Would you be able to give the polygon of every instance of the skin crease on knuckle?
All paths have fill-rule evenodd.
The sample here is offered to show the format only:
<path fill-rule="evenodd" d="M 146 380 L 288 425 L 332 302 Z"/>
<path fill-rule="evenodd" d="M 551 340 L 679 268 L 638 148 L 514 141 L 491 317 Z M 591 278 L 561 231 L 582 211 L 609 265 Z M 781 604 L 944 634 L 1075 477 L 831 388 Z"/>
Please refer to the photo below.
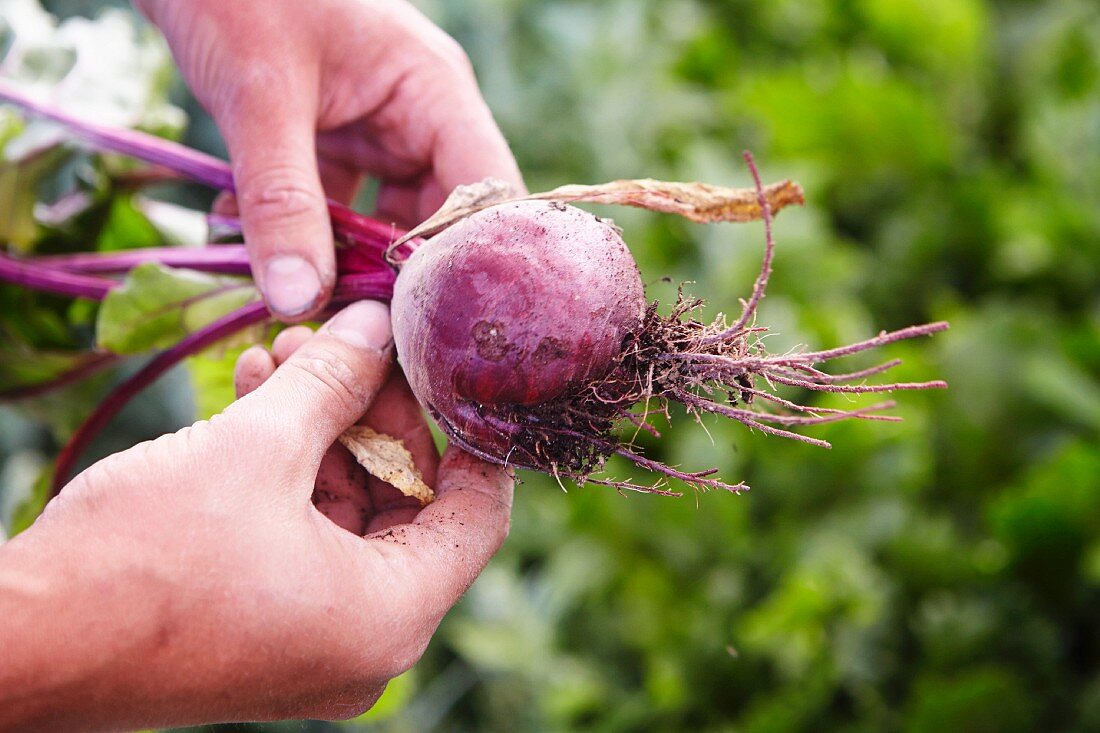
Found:
<path fill-rule="evenodd" d="M 286 371 L 299 373 L 290 379 L 304 391 L 299 400 L 317 409 L 321 406 L 328 406 L 330 414 L 363 414 L 379 385 L 369 384 L 344 360 L 336 357 L 311 353 L 297 355 L 279 368 Z"/>
<path fill-rule="evenodd" d="M 237 203 L 244 210 L 250 210 L 255 220 L 276 221 L 286 221 L 315 217 L 325 210 L 325 203 L 318 190 L 302 184 L 302 180 L 309 180 L 316 177 L 316 172 L 300 170 L 293 166 L 277 166 L 241 176 Z M 234 164 L 235 174 L 248 169 L 248 161 L 239 156 Z"/>

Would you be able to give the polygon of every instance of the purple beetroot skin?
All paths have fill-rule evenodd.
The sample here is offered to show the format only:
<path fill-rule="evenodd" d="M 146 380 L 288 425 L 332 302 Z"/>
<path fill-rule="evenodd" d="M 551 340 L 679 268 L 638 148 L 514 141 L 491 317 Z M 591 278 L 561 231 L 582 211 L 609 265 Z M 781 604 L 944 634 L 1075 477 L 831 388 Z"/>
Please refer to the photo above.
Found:
<path fill-rule="evenodd" d="M 450 436 L 478 454 L 500 461 L 516 448 L 507 426 L 490 426 L 477 414 L 488 406 L 543 404 L 606 375 L 622 352 L 624 338 L 640 326 L 646 305 L 642 281 L 634 260 L 616 228 L 582 210 L 558 203 L 527 201 L 499 205 L 474 214 L 424 243 L 405 263 L 395 285 L 392 312 L 396 349 L 412 389 Z"/>

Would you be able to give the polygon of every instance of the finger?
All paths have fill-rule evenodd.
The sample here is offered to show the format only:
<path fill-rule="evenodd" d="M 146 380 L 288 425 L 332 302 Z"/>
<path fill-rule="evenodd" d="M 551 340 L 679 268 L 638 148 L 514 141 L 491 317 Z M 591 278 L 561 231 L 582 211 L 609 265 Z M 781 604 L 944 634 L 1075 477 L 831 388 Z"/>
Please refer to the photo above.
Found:
<path fill-rule="evenodd" d="M 353 534 L 362 535 L 366 532 L 374 511 L 371 494 L 367 490 L 367 474 L 343 446 L 335 445 L 326 452 L 319 467 L 312 500 L 318 511 L 334 523 Z"/>
<path fill-rule="evenodd" d="M 354 200 L 362 182 L 362 174 L 346 164 L 328 157 L 321 156 L 318 161 L 321 180 L 325 192 L 328 198 L 349 207 Z"/>
<path fill-rule="evenodd" d="M 426 152 L 431 148 L 426 144 L 417 146 L 406 139 L 410 130 L 391 129 L 391 125 L 385 120 L 374 122 L 357 120 L 345 125 L 320 131 L 317 136 L 317 151 L 320 160 L 333 160 L 357 170 L 388 179 L 409 181 L 424 173 L 429 168 L 430 158 Z"/>
<path fill-rule="evenodd" d="M 471 75 L 470 83 L 456 86 L 449 90 L 450 104 L 449 115 L 442 112 L 447 105 L 433 107 L 428 121 L 434 133 L 434 146 L 432 152 L 432 170 L 444 196 L 457 185 L 473 183 L 488 177 L 500 179 L 512 185 L 521 193 L 527 191 L 514 158 L 502 134 L 496 124 Z M 443 202 L 440 198 L 436 208 Z"/>
<path fill-rule="evenodd" d="M 422 120 L 430 147 L 429 158 L 432 172 L 445 194 L 458 185 L 473 183 L 487 177 L 495 177 L 523 190 L 523 180 L 512 154 L 480 92 L 470 61 L 460 46 L 414 7 L 406 6 L 403 22 L 412 36 L 413 45 L 417 41 L 430 45 L 433 63 L 420 66 L 421 78 L 409 81 L 424 92 L 413 98 L 416 116 Z M 441 204 L 441 200 L 434 204 L 433 210 Z"/>
<path fill-rule="evenodd" d="M 468 588 L 503 542 L 508 532 L 514 480 L 509 469 L 482 461 L 454 447 L 449 447 L 440 465 L 436 501 L 424 508 L 412 523 L 391 527 L 380 533 L 368 536 L 368 541 L 391 558 L 398 574 L 398 582 L 389 587 L 388 599 L 395 603 L 394 613 L 413 613 L 437 622 Z"/>
<path fill-rule="evenodd" d="M 276 336 L 272 344 L 271 353 L 277 365 L 281 364 L 286 361 L 303 345 L 314 335 L 313 330 L 306 326 L 295 326 L 284 330 Z"/>
<path fill-rule="evenodd" d="M 402 6 L 401 17 L 390 40 L 400 39 L 405 54 L 423 59 L 411 72 L 393 79 L 389 96 L 361 122 L 328 129 L 317 140 L 321 152 L 388 180 L 408 184 L 430 172 L 439 188 L 419 200 L 418 220 L 437 210 L 444 197 L 457 185 L 474 183 L 490 176 L 505 181 L 521 192 L 526 191 L 518 166 L 481 93 L 468 58 L 457 44 L 414 7 Z M 417 119 L 417 125 L 408 125 L 409 119 Z"/>
<path fill-rule="evenodd" d="M 229 191 L 221 191 L 215 198 L 211 206 L 211 212 L 220 216 L 235 217 L 239 217 L 239 209 L 235 195 Z"/>
<path fill-rule="evenodd" d="M 371 498 L 367 488 L 367 475 L 343 446 L 336 445 L 329 449 L 322 459 L 318 472 L 312 499 L 317 509 L 335 524 L 358 536 L 368 531 L 368 524 L 374 513 Z M 283 332 L 276 338 L 273 351 L 282 352 L 282 356 L 278 356 L 257 345 L 242 353 L 237 362 L 234 375 L 236 394 L 238 399 L 255 390 L 275 372 L 277 362 L 281 363 L 313 334 L 307 327 L 294 327 Z"/>
<path fill-rule="evenodd" d="M 237 359 L 234 371 L 234 386 L 237 400 L 252 392 L 268 379 L 275 370 L 276 365 L 272 355 L 263 346 L 255 345 L 244 351 Z"/>
<path fill-rule="evenodd" d="M 376 199 L 376 207 L 375 216 L 384 222 L 392 222 L 405 229 L 409 229 L 433 214 L 446 197 L 446 193 L 433 175 L 427 174 L 410 181 L 383 181 Z"/>
<path fill-rule="evenodd" d="M 388 307 L 375 301 L 360 301 L 339 312 L 277 369 L 269 379 L 251 394 L 234 404 L 234 410 L 225 417 L 246 423 L 242 430 L 269 430 L 273 433 L 266 437 L 312 453 L 315 467 L 326 449 L 365 412 L 389 375 L 393 359 L 393 348 Z"/>
<path fill-rule="evenodd" d="M 421 186 L 419 178 L 412 182 L 396 182 L 388 180 L 382 182 L 379 188 L 375 203 L 374 217 L 385 223 L 392 224 L 407 230 L 412 228 L 425 217 L 420 217 L 420 194 Z"/>
<path fill-rule="evenodd" d="M 342 445 L 335 444 L 326 452 L 319 467 L 312 500 L 317 509 L 334 523 L 348 531 L 360 535 L 397 523 L 410 522 L 422 506 L 416 498 L 406 496 L 392 486 L 368 474 Z M 360 423 L 401 440 L 414 456 L 414 461 L 428 485 L 434 485 L 438 454 L 431 442 L 431 435 L 423 421 L 419 406 L 412 396 L 400 371 L 392 374 L 377 396 L 366 416 Z M 314 334 L 307 326 L 295 326 L 282 331 L 273 342 L 272 351 L 276 364 L 282 364 Z M 426 434 L 429 441 L 427 452 L 420 434 Z"/>
<path fill-rule="evenodd" d="M 425 483 L 432 487 L 436 486 L 439 457 L 431 432 L 424 419 L 422 411 L 401 371 L 395 371 L 361 422 L 378 432 L 398 438 L 411 455 L 415 465 Z M 406 496 L 392 486 L 372 476 L 368 481 L 374 512 L 366 531 L 376 532 L 394 525 L 411 522 L 422 508 L 418 499 Z"/>
<path fill-rule="evenodd" d="M 399 490 L 370 475 L 366 488 L 371 499 L 372 511 L 370 519 L 360 534 L 364 535 L 383 531 L 391 527 L 407 524 L 413 521 L 423 507 L 418 499 L 404 495 Z"/>
<path fill-rule="evenodd" d="M 217 123 L 224 134 L 232 162 L 237 202 L 253 271 L 270 310 L 277 318 L 289 322 L 301 321 L 318 313 L 327 301 L 336 279 L 332 234 L 314 148 L 316 110 L 308 90 L 290 80 L 285 84 L 253 84 L 214 110 Z M 295 99 L 294 105 L 287 105 L 287 99 Z"/>

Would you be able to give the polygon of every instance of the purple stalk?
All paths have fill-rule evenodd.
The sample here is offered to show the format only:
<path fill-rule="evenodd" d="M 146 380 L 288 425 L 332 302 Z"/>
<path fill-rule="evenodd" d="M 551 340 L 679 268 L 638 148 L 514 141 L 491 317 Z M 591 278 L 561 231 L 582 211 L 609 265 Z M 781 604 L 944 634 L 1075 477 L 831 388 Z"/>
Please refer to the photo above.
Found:
<path fill-rule="evenodd" d="M 79 119 L 55 107 L 41 103 L 6 83 L 0 81 L 0 100 L 16 105 L 33 115 L 59 123 L 98 149 L 111 151 L 136 158 L 155 165 L 159 165 L 193 180 L 215 188 L 233 190 L 232 171 L 224 161 L 179 144 L 137 131 L 117 129 Z"/>
<path fill-rule="evenodd" d="M 234 275 L 250 275 L 250 267 L 244 245 L 212 245 L 200 248 L 151 248 L 106 252 L 92 252 L 63 255 L 40 256 L 26 261 L 18 261 L 0 253 L 0 281 L 7 281 L 61 294 L 75 294 L 73 282 L 101 283 L 100 288 L 118 286 L 118 282 L 75 273 L 124 273 L 137 266 L 148 262 L 212 273 Z M 337 304 L 366 298 L 389 301 L 396 276 L 392 269 L 379 261 L 377 269 L 365 269 L 340 276 L 333 299 Z"/>
<path fill-rule="evenodd" d="M 93 253 L 37 258 L 33 261 L 21 261 L 0 251 L 0 280 L 53 294 L 102 300 L 111 289 L 120 285 L 118 281 L 60 269 L 64 267 L 94 272 L 121 272 L 143 262 L 156 261 L 171 265 L 222 272 L 247 272 L 247 255 L 242 244 L 191 249 L 170 249 L 134 250 L 115 253 Z M 140 370 L 115 388 L 82 424 L 59 455 L 53 485 L 53 495 L 59 491 L 82 452 L 99 431 L 139 392 L 183 359 L 250 325 L 267 320 L 269 315 L 264 303 L 252 303 L 191 334 L 172 347 L 159 353 Z M 334 305 L 370 298 L 388 301 L 392 295 L 395 272 L 382 264 L 378 270 L 345 275 L 339 279 L 333 301 Z M 32 396 L 75 381 L 117 361 L 117 355 L 102 354 L 56 379 L 44 384 L 0 394 L 5 399 Z"/>
<path fill-rule="evenodd" d="M 332 300 L 334 304 L 345 305 L 362 299 L 371 299 L 389 302 L 392 297 L 395 275 L 392 270 L 388 268 L 377 272 L 346 275 L 339 278 L 336 287 Z"/>
<path fill-rule="evenodd" d="M 250 275 L 249 259 L 244 245 L 212 245 L 198 248 L 171 247 L 138 249 L 104 252 L 84 252 L 73 254 L 40 256 L 32 258 L 31 262 L 56 269 L 85 273 L 123 273 L 141 264 L 153 262 L 172 267 L 178 267 L 211 273 L 237 275 Z"/>
<path fill-rule="evenodd" d="M 77 460 L 96 434 L 138 393 L 186 357 L 199 351 L 251 325 L 268 320 L 269 316 L 265 304 L 257 302 L 245 306 L 221 318 L 204 328 L 189 335 L 170 348 L 159 353 L 137 372 L 113 389 L 76 431 L 62 450 L 58 458 L 52 484 L 51 497 L 56 495 L 66 482 Z"/>
<path fill-rule="evenodd" d="M 104 252 L 83 252 L 72 254 L 39 256 L 30 258 L 24 262 L 58 271 L 85 273 L 124 273 L 141 264 L 153 262 L 172 267 L 185 268 L 209 273 L 251 276 L 251 269 L 247 250 L 244 245 L 226 244 L 213 244 L 198 248 L 175 247 L 149 248 Z M 382 261 L 380 253 L 338 248 L 337 253 L 338 270 L 342 273 L 338 280 L 337 292 L 353 294 L 368 288 L 362 297 L 366 297 L 389 300 L 395 275 L 391 266 Z M 6 279 L 4 273 L 0 271 L 0 280 Z"/>
<path fill-rule="evenodd" d="M 364 247 L 384 254 L 396 239 L 404 235 L 405 231 L 391 224 L 387 224 L 357 212 L 329 199 L 328 208 L 334 233 L 338 239 L 353 247 Z"/>
<path fill-rule="evenodd" d="M 32 289 L 64 296 L 102 300 L 111 289 L 121 284 L 117 281 L 88 275 L 67 272 L 28 261 L 21 261 L 0 251 L 0 280 Z"/>
<path fill-rule="evenodd" d="M 35 384 L 0 391 L 0 401 L 13 401 L 33 398 L 78 382 L 118 363 L 122 360 L 118 355 L 108 352 L 98 351 L 87 355 L 81 362 L 71 369 L 52 379 Z"/>
<path fill-rule="evenodd" d="M 102 300 L 111 289 L 122 284 L 117 281 L 62 269 L 69 268 L 95 272 L 121 272 L 143 262 L 154 261 L 208 271 L 240 273 L 247 272 L 247 255 L 242 244 L 191 249 L 160 248 L 109 253 L 92 253 L 37 258 L 33 261 L 20 261 L 0 251 L 0 280 L 59 295 Z M 191 334 L 172 347 L 159 353 L 140 370 L 115 388 L 80 426 L 58 457 L 52 490 L 54 496 L 60 490 L 82 452 L 107 423 L 139 392 L 185 358 L 250 325 L 267 320 L 269 315 L 264 303 L 252 303 Z M 332 305 L 340 305 L 367 298 L 388 301 L 392 296 L 395 274 L 389 266 L 381 265 L 377 270 L 345 275 L 339 279 Z M 0 394 L 0 398 L 9 399 L 33 396 L 78 380 L 119 360 L 115 354 L 101 354 L 87 362 L 47 383 Z"/>
<path fill-rule="evenodd" d="M 243 230 L 239 217 L 232 216 L 214 213 L 208 213 L 206 216 L 207 224 L 209 229 L 216 232 L 220 235 L 241 235 Z"/>
<path fill-rule="evenodd" d="M 235 191 L 232 170 L 226 162 L 180 144 L 138 131 L 113 128 L 79 119 L 55 107 L 38 102 L 6 83 L 0 81 L 0 101 L 6 101 L 23 109 L 33 115 L 59 123 L 97 149 L 123 154 L 173 171 L 194 181 L 220 190 Z M 352 246 L 362 246 L 384 252 L 404 231 L 356 212 L 334 201 L 328 200 L 328 208 L 335 234 Z"/>

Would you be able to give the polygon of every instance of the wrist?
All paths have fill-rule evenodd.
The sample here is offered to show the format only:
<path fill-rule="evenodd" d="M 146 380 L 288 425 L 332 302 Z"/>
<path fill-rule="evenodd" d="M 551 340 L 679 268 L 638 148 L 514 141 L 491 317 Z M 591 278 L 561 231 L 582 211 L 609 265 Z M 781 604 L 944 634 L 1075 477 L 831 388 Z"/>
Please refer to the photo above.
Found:
<path fill-rule="evenodd" d="M 120 724 L 119 716 L 136 691 L 149 686 L 164 630 L 170 623 L 163 583 L 153 574 L 131 567 L 119 554 L 100 547 L 89 547 L 77 537 L 48 537 L 34 527 L 0 548 L 0 647 L 6 651 L 0 670 L 0 730 L 50 728 L 67 729 L 94 729 Z"/>

